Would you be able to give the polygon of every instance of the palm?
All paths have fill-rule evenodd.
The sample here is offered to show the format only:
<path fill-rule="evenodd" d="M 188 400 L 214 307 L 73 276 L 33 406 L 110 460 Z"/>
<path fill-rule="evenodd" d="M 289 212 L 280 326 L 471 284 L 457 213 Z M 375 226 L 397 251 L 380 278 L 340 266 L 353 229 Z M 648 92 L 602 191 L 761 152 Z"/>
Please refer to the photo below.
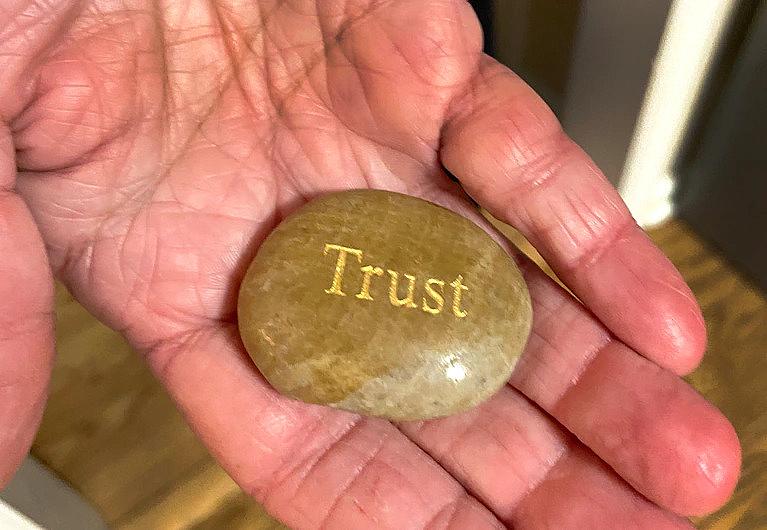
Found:
<path fill-rule="evenodd" d="M 151 338 L 142 326 L 133 339 L 155 341 L 210 321 L 232 318 L 238 270 L 264 235 L 291 209 L 320 192 L 371 185 L 422 194 L 446 185 L 437 156 L 440 128 L 456 82 L 467 78 L 477 62 L 476 46 L 449 26 L 437 30 L 454 43 L 456 59 L 442 61 L 456 79 L 442 79 L 432 60 L 410 58 L 378 51 L 380 47 L 405 45 L 373 38 L 387 36 L 374 9 L 360 10 L 355 19 L 331 15 L 312 17 L 295 32 L 297 13 L 286 5 L 269 13 L 266 7 L 235 11 L 207 9 L 195 17 L 156 21 L 138 13 L 119 13 L 111 24 L 91 19 L 87 35 L 75 35 L 42 69 L 50 75 L 49 96 L 26 111 L 36 118 L 21 134 L 23 144 L 35 147 L 21 155 L 19 164 L 36 174 L 19 182 L 45 234 L 54 266 L 82 296 L 117 326 L 135 326 L 138 321 L 153 322 Z M 429 11 L 407 7 L 387 10 L 401 17 Z M 104 46 L 105 32 L 118 35 L 119 43 Z M 411 47 L 426 46 L 433 37 L 423 35 Z M 434 89 L 441 80 L 453 88 Z M 326 50 L 324 40 L 338 41 Z"/>
<path fill-rule="evenodd" d="M 565 219 L 561 229 L 544 226 L 532 185 L 578 157 L 532 94 L 502 68 L 481 57 L 479 30 L 467 5 L 460 1 L 397 2 L 265 1 L 245 6 L 191 1 L 180 8 L 106 11 L 95 3 L 53 37 L 49 25 L 32 26 L 31 36 L 52 43 L 36 68 L 36 92 L 8 105 L 19 170 L 17 186 L 33 213 L 55 271 L 90 309 L 127 335 L 148 358 L 202 438 L 235 478 L 279 516 L 296 526 L 335 525 L 482 527 L 504 522 L 524 525 L 636 521 L 645 524 L 681 524 L 666 512 L 641 498 L 619 475 L 652 500 L 681 513 L 708 509 L 721 500 L 731 486 L 735 448 L 727 425 L 676 378 L 628 350 L 579 305 L 528 266 L 527 275 L 536 303 L 536 333 L 510 386 L 483 407 L 458 417 L 421 424 L 394 425 L 284 400 L 262 382 L 243 355 L 233 327 L 237 285 L 258 244 L 284 215 L 313 196 L 333 190 L 368 186 L 401 191 L 468 210 L 461 191 L 448 180 L 441 164 L 454 171 L 477 200 L 529 233 L 579 295 L 612 331 L 661 365 L 683 371 L 696 361 L 665 358 L 656 353 L 670 346 L 682 357 L 696 340 L 696 310 L 674 273 L 637 234 L 631 235 L 673 286 L 648 305 L 681 325 L 646 341 L 638 329 L 649 310 L 636 303 L 642 322 L 616 318 L 611 293 L 577 270 L 582 257 L 573 251 L 583 243 L 597 247 L 624 213 L 593 173 L 580 199 L 597 204 L 568 205 L 589 231 Z M 516 165 L 484 168 L 475 156 L 499 164 L 490 150 L 502 140 Z M 72 20 L 74 6 L 60 5 L 53 16 Z M 552 192 L 551 221 L 566 211 Z M 652 417 L 671 399 L 676 412 L 663 418 Z M 495 115 L 496 95 L 507 99 L 505 116 Z M 670 457 L 680 462 L 676 475 L 663 476 Z M 599 274 L 630 275 L 608 262 Z M 692 444 L 679 450 L 671 445 L 680 434 Z M 605 228 L 588 224 L 588 217 L 606 218 Z M 621 432 L 638 424 L 650 435 Z M 528 201 L 508 210 L 517 193 Z M 520 182 L 498 182 L 501 175 Z"/>

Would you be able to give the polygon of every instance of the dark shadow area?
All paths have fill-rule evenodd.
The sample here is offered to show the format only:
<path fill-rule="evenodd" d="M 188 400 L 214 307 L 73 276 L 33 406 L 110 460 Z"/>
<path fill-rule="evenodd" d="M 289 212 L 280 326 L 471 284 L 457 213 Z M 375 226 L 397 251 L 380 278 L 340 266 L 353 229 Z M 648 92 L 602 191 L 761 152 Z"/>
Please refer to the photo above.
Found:
<path fill-rule="evenodd" d="M 723 50 L 717 74 L 713 78 L 696 121 L 695 133 L 678 168 L 679 182 L 676 199 L 679 215 L 699 233 L 723 251 L 726 256 L 763 288 L 767 290 L 767 180 L 764 175 L 767 164 L 767 53 L 767 9 L 764 2 L 745 2 L 731 29 L 733 36 L 724 42 L 732 43 Z"/>

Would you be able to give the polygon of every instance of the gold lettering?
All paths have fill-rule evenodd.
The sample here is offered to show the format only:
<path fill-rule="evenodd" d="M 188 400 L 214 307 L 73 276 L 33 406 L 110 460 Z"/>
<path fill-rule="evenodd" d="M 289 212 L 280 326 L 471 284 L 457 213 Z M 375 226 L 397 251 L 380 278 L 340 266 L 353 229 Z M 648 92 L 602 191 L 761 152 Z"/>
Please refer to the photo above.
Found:
<path fill-rule="evenodd" d="M 462 275 L 458 275 L 455 281 L 454 281 L 449 285 L 454 288 L 454 293 L 452 306 L 452 310 L 454 315 L 459 318 L 465 318 L 467 315 L 467 313 L 461 309 L 462 291 L 469 291 L 468 287 L 464 286 L 462 283 L 463 279 Z"/>
<path fill-rule="evenodd" d="M 391 279 L 388 292 L 391 305 L 395 307 L 404 307 L 414 309 L 419 307 L 415 300 L 416 276 L 408 274 L 401 274 L 393 270 L 386 270 Z M 323 291 L 328 294 L 338 296 L 347 296 L 343 289 L 343 283 L 349 255 L 356 257 L 358 263 L 363 264 L 363 250 L 332 244 L 325 244 L 324 251 L 325 257 L 333 251 L 338 252 L 331 286 Z M 420 308 L 423 312 L 434 315 L 442 314 L 445 310 L 446 298 L 445 290 L 447 286 L 446 282 L 439 279 L 429 278 L 423 285 L 423 295 Z M 362 275 L 362 281 L 360 291 L 355 297 L 361 300 L 374 301 L 371 291 L 374 278 L 384 276 L 384 269 L 371 265 L 367 265 L 360 268 Z M 452 307 L 452 314 L 458 318 L 466 318 L 468 313 L 462 307 L 464 292 L 470 290 L 464 283 L 464 277 L 459 274 L 455 280 L 448 285 L 453 288 Z M 407 280 L 406 294 L 405 298 L 400 298 L 400 281 L 402 276 Z"/>
<path fill-rule="evenodd" d="M 429 279 L 425 284 L 425 291 L 437 304 L 437 308 L 431 307 L 428 303 L 428 301 L 424 296 L 423 301 L 422 310 L 433 315 L 437 315 L 441 313 L 444 307 L 444 297 L 442 293 L 435 290 L 434 286 L 436 286 L 443 290 L 446 282 L 435 279 Z"/>
<path fill-rule="evenodd" d="M 404 276 L 409 282 L 407 289 L 407 295 L 405 299 L 400 299 L 398 294 L 399 290 L 399 274 L 395 271 L 389 270 L 387 271 L 391 278 L 391 282 L 389 290 L 389 298 L 392 305 L 396 307 L 402 307 L 415 308 L 419 307 L 414 302 L 414 294 L 416 278 L 412 275 L 404 274 Z"/>
<path fill-rule="evenodd" d="M 347 255 L 351 254 L 357 257 L 358 262 L 362 262 L 363 253 L 362 250 L 350 248 L 332 244 L 326 244 L 324 248 L 324 255 L 327 256 L 329 251 L 334 250 L 339 252 L 336 264 L 332 285 L 330 289 L 325 289 L 325 293 L 340 296 L 347 296 L 342 290 L 342 282 L 347 260 Z"/>
<path fill-rule="evenodd" d="M 370 293 L 371 283 L 373 275 L 378 276 L 382 276 L 384 271 L 380 267 L 366 266 L 360 269 L 364 273 L 361 292 L 355 296 L 359 299 L 373 301 L 373 299 Z"/>

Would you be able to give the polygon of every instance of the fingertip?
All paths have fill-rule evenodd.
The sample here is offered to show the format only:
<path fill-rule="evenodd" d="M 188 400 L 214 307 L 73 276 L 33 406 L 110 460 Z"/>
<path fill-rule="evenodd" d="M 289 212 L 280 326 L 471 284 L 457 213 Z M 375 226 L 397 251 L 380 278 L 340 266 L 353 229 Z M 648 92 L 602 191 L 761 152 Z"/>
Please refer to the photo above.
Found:
<path fill-rule="evenodd" d="M 667 356 L 662 364 L 678 375 L 687 375 L 696 369 L 702 361 L 707 345 L 707 333 L 706 326 L 697 303 L 690 292 L 689 297 L 680 294 L 669 300 L 667 307 L 657 311 L 660 333 L 668 347 Z"/>
<path fill-rule="evenodd" d="M 690 516 L 700 516 L 709 514 L 721 508 L 729 499 L 733 493 L 738 482 L 741 466 L 741 449 L 737 434 L 734 428 L 724 415 L 712 407 L 715 412 L 714 417 L 709 420 L 710 431 L 692 462 L 690 471 L 691 479 L 696 488 L 689 491 L 697 491 L 698 498 L 686 506 L 680 506 L 680 513 Z"/>
<path fill-rule="evenodd" d="M 695 369 L 701 361 L 706 347 L 707 336 L 705 323 L 695 296 L 678 271 L 663 253 L 653 245 L 642 230 L 636 226 L 614 242 L 609 252 L 604 252 L 583 271 L 576 290 L 586 304 L 615 335 L 643 356 L 679 375 L 684 375 Z"/>
<path fill-rule="evenodd" d="M 740 467 L 740 448 L 736 433 L 726 417 L 692 388 L 669 371 L 640 357 L 620 343 L 602 349 L 582 375 L 580 381 L 561 399 L 553 410 L 555 416 L 641 493 L 654 502 L 678 514 L 688 516 L 708 513 L 722 506 L 732 493 L 738 478 Z"/>
<path fill-rule="evenodd" d="M 673 488 L 659 499 L 666 507 L 681 515 L 690 516 L 699 516 L 711 513 L 722 507 L 732 495 L 739 478 L 741 461 L 741 450 L 737 435 L 733 427 L 726 417 L 718 409 L 702 400 L 691 408 L 682 406 L 677 408 L 677 413 L 682 415 L 690 414 L 686 419 L 687 427 L 676 431 L 668 430 L 676 436 L 667 442 L 675 444 L 679 468 L 674 480 L 667 483 Z"/>
<path fill-rule="evenodd" d="M 661 347 L 665 346 L 666 352 L 659 363 L 679 375 L 686 375 L 693 371 L 700 363 L 706 350 L 707 340 L 706 324 L 696 297 L 678 270 L 660 250 L 653 245 L 645 233 L 641 231 L 641 238 L 646 242 L 647 256 L 655 266 L 644 269 L 650 280 L 648 284 L 649 297 L 647 307 L 655 316 L 658 323 L 659 339 Z M 637 263 L 637 267 L 643 267 L 642 263 Z"/>

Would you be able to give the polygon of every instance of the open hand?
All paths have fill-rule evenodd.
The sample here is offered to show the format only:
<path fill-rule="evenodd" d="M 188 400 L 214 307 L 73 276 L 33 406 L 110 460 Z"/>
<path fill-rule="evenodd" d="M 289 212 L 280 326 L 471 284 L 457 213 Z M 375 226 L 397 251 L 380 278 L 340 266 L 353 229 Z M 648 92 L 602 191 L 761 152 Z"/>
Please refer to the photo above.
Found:
<path fill-rule="evenodd" d="M 564 133 L 542 101 L 514 74 L 481 53 L 481 31 L 465 0 L 4 0 L 0 9 L 0 479 L 7 480 L 28 449 L 43 409 L 53 350 L 51 269 L 89 310 L 128 337 L 164 383 L 197 433 L 237 482 L 285 523 L 298 528 L 539 528 L 679 528 L 688 525 L 680 516 L 713 510 L 726 500 L 738 476 L 739 448 L 730 423 L 677 376 L 697 366 L 705 346 L 705 327 L 694 298 L 674 268 L 635 224 L 618 195 L 584 153 Z M 482 407 L 452 418 L 400 425 L 288 400 L 267 385 L 243 351 L 236 329 L 236 292 L 245 268 L 261 241 L 284 216 L 309 199 L 327 192 L 366 186 L 417 195 L 476 217 L 466 193 L 497 216 L 523 231 L 581 302 L 521 259 L 534 302 L 534 333 L 509 385 Z M 448 179 L 445 168 L 461 181 L 463 189 Z"/>

